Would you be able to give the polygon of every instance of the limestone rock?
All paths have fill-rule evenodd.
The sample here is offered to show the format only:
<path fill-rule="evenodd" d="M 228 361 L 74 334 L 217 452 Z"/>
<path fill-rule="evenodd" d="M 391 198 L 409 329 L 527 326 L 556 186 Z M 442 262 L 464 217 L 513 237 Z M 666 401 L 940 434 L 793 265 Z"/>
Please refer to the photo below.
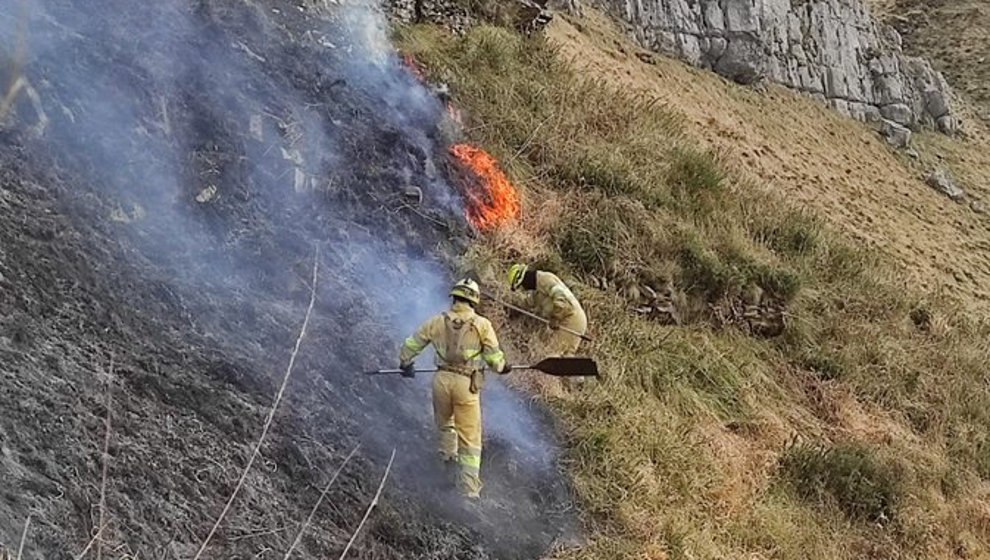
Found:
<path fill-rule="evenodd" d="M 728 42 L 726 50 L 716 63 L 715 70 L 720 74 L 741 84 L 751 84 L 761 77 L 764 59 L 764 55 L 757 41 L 746 39 L 738 39 Z"/>
<path fill-rule="evenodd" d="M 945 93 L 936 89 L 930 89 L 925 92 L 926 108 L 929 114 L 933 117 L 937 119 L 948 115 L 950 111 L 947 98 L 946 100 Z"/>
<path fill-rule="evenodd" d="M 581 17 L 584 12 L 583 5 L 581 0 L 551 0 L 548 4 L 549 9 L 575 16 Z"/>
<path fill-rule="evenodd" d="M 532 0 L 516 0 L 518 6 L 516 16 L 516 26 L 519 30 L 529 33 L 542 29 L 552 21 L 553 15 L 546 7 L 546 0 L 539 2 Z"/>
<path fill-rule="evenodd" d="M 927 184 L 957 202 L 962 202 L 965 198 L 965 193 L 962 188 L 958 187 L 945 170 L 939 169 L 929 174 L 926 180 Z"/>
<path fill-rule="evenodd" d="M 474 23 L 472 16 L 455 0 L 383 0 L 382 5 L 390 16 L 399 21 L 407 23 L 415 22 L 420 23 L 425 22 L 441 24 L 455 32 L 462 33 Z"/>
<path fill-rule="evenodd" d="M 627 22 L 633 36 L 645 47 L 678 57 L 693 65 L 709 69 L 740 83 L 775 82 L 821 99 L 837 110 L 854 118 L 870 122 L 879 121 L 881 117 L 907 127 L 927 126 L 951 133 L 957 126 L 950 102 L 952 95 L 944 77 L 925 60 L 904 55 L 901 36 L 894 28 L 875 22 L 865 0 L 669 0 L 646 2 L 639 0 L 594 0 L 597 4 Z"/>
<path fill-rule="evenodd" d="M 936 120 L 937 129 L 944 134 L 951 135 L 955 134 L 958 130 L 958 121 L 954 116 L 946 115 Z"/>
<path fill-rule="evenodd" d="M 909 146 L 911 140 L 912 134 L 911 130 L 895 122 L 884 119 L 882 122 L 882 127 L 881 131 L 883 135 L 890 144 L 898 148 L 905 148 Z"/>
<path fill-rule="evenodd" d="M 914 122 L 914 114 L 909 106 L 902 104 L 891 104 L 880 108 L 881 114 L 884 118 L 904 126 L 911 126 Z"/>

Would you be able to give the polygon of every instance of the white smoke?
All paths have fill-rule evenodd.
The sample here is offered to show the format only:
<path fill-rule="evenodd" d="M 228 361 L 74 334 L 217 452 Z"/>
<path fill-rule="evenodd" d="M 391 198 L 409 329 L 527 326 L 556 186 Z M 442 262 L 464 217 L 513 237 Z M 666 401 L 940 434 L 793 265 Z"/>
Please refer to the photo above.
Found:
<path fill-rule="evenodd" d="M 215 302 L 215 324 L 225 324 L 231 300 L 284 301 L 290 256 L 308 256 L 319 245 L 333 283 L 320 296 L 337 306 L 336 286 L 357 285 L 365 299 L 362 309 L 341 311 L 343 319 L 365 326 L 387 318 L 376 326 L 395 352 L 381 358 L 380 366 L 395 366 L 399 344 L 421 322 L 449 305 L 450 276 L 416 239 L 396 239 L 404 230 L 392 223 L 419 219 L 375 198 L 380 192 L 412 185 L 423 189 L 425 206 L 443 210 L 454 221 L 464 218 L 459 198 L 440 172 L 446 147 L 436 128 L 445 111 L 441 103 L 403 67 L 390 41 L 387 20 L 371 0 L 328 4 L 328 19 L 308 21 L 311 33 L 283 34 L 282 14 L 254 6 L 178 0 L 139 1 L 33 0 L 23 12 L 20 0 L 0 0 L 0 49 L 11 62 L 20 28 L 25 29 L 26 57 L 21 64 L 52 121 L 33 148 L 53 156 L 80 187 L 117 208 L 94 218 L 114 222 L 119 237 L 137 248 L 134 266 L 156 271 L 178 293 Z M 554 442 L 524 400 L 497 381 L 490 384 L 482 401 L 488 435 L 509 442 L 519 462 L 541 472 L 551 468 Z M 421 376 L 401 407 L 379 402 L 368 428 L 383 445 L 396 444 L 379 424 L 416 424 L 423 433 L 433 433 L 428 376 Z M 298 64 L 276 44 L 296 37 L 308 58 Z M 24 97 L 18 103 L 13 126 L 30 127 L 32 110 Z M 262 347 L 252 334 L 240 329 L 229 343 Z M 284 302 L 286 316 L 301 316 L 300 301 Z M 352 370 L 329 380 L 331 389 L 359 366 L 350 362 Z M 380 386 L 405 383 L 392 377 L 378 381 Z M 360 112 L 363 123 L 347 122 L 351 112 Z M 353 208 L 375 211 L 375 215 L 352 215 Z M 225 30 L 222 23 L 236 24 L 240 35 Z M 332 245 L 325 242 L 328 234 L 340 235 Z M 425 465 L 422 455 L 408 460 Z M 387 398 L 369 393 L 368 400 Z M 434 226 L 420 222 L 421 231 Z"/>

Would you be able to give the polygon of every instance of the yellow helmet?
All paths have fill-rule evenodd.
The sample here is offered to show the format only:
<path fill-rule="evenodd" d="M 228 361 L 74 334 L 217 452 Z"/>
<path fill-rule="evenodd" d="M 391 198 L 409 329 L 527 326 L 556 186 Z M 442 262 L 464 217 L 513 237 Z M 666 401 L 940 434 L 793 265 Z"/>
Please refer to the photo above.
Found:
<path fill-rule="evenodd" d="M 508 277 L 509 288 L 514 291 L 518 289 L 521 285 L 524 277 L 529 268 L 527 264 L 513 264 L 509 270 Z"/>
<path fill-rule="evenodd" d="M 457 297 L 466 300 L 476 307 L 480 302 L 480 289 L 478 284 L 473 279 L 465 278 L 456 283 L 451 290 L 450 295 L 453 297 Z"/>

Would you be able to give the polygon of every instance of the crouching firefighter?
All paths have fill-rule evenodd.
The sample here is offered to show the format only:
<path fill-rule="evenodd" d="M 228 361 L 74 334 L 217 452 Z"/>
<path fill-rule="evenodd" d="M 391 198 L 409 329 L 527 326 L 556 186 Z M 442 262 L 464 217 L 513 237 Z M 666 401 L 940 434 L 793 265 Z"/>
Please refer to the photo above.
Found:
<path fill-rule="evenodd" d="M 433 378 L 432 393 L 435 422 L 440 434 L 440 454 L 445 463 L 459 466 L 458 489 L 468 499 L 479 499 L 482 486 L 480 476 L 482 441 L 482 427 L 480 393 L 484 380 L 484 368 L 486 364 L 500 374 L 508 373 L 512 368 L 507 364 L 490 321 L 474 312 L 480 300 L 479 286 L 474 280 L 465 279 L 456 283 L 450 292 L 453 302 L 450 310 L 437 315 L 423 323 L 412 336 L 405 340 L 400 352 L 400 365 L 404 377 L 414 377 L 414 359 L 430 344 L 434 345 L 438 370 Z"/>
<path fill-rule="evenodd" d="M 574 356 L 581 342 L 581 336 L 587 332 L 588 321 L 585 311 L 568 286 L 555 274 L 534 269 L 525 264 L 515 264 L 509 269 L 508 282 L 511 291 L 522 289 L 530 292 L 529 308 L 536 314 L 547 319 L 553 333 L 547 344 L 548 355 L 561 357 Z M 571 388 L 578 388 L 583 382 L 583 378 L 570 378 L 564 384 Z"/>

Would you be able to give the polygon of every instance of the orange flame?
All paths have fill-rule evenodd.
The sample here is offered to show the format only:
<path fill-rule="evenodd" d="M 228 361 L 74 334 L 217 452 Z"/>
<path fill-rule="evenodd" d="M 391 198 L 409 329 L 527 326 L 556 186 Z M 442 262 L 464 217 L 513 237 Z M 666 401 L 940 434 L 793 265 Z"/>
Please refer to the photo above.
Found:
<path fill-rule="evenodd" d="M 402 58 L 403 63 L 413 76 L 417 78 L 421 83 L 426 83 L 426 79 L 425 72 L 413 56 L 409 54 L 405 54 Z"/>
<path fill-rule="evenodd" d="M 468 186 L 466 193 L 467 205 L 467 219 L 480 230 L 489 230 L 502 225 L 518 216 L 520 209 L 518 192 L 508 179 L 495 158 L 479 148 L 464 144 L 457 144 L 450 147 L 450 153 L 478 178 Z"/>
<path fill-rule="evenodd" d="M 446 106 L 446 110 L 449 117 L 453 122 L 460 126 L 464 126 L 463 115 L 460 109 L 456 108 L 453 104 L 448 102 Z"/>

